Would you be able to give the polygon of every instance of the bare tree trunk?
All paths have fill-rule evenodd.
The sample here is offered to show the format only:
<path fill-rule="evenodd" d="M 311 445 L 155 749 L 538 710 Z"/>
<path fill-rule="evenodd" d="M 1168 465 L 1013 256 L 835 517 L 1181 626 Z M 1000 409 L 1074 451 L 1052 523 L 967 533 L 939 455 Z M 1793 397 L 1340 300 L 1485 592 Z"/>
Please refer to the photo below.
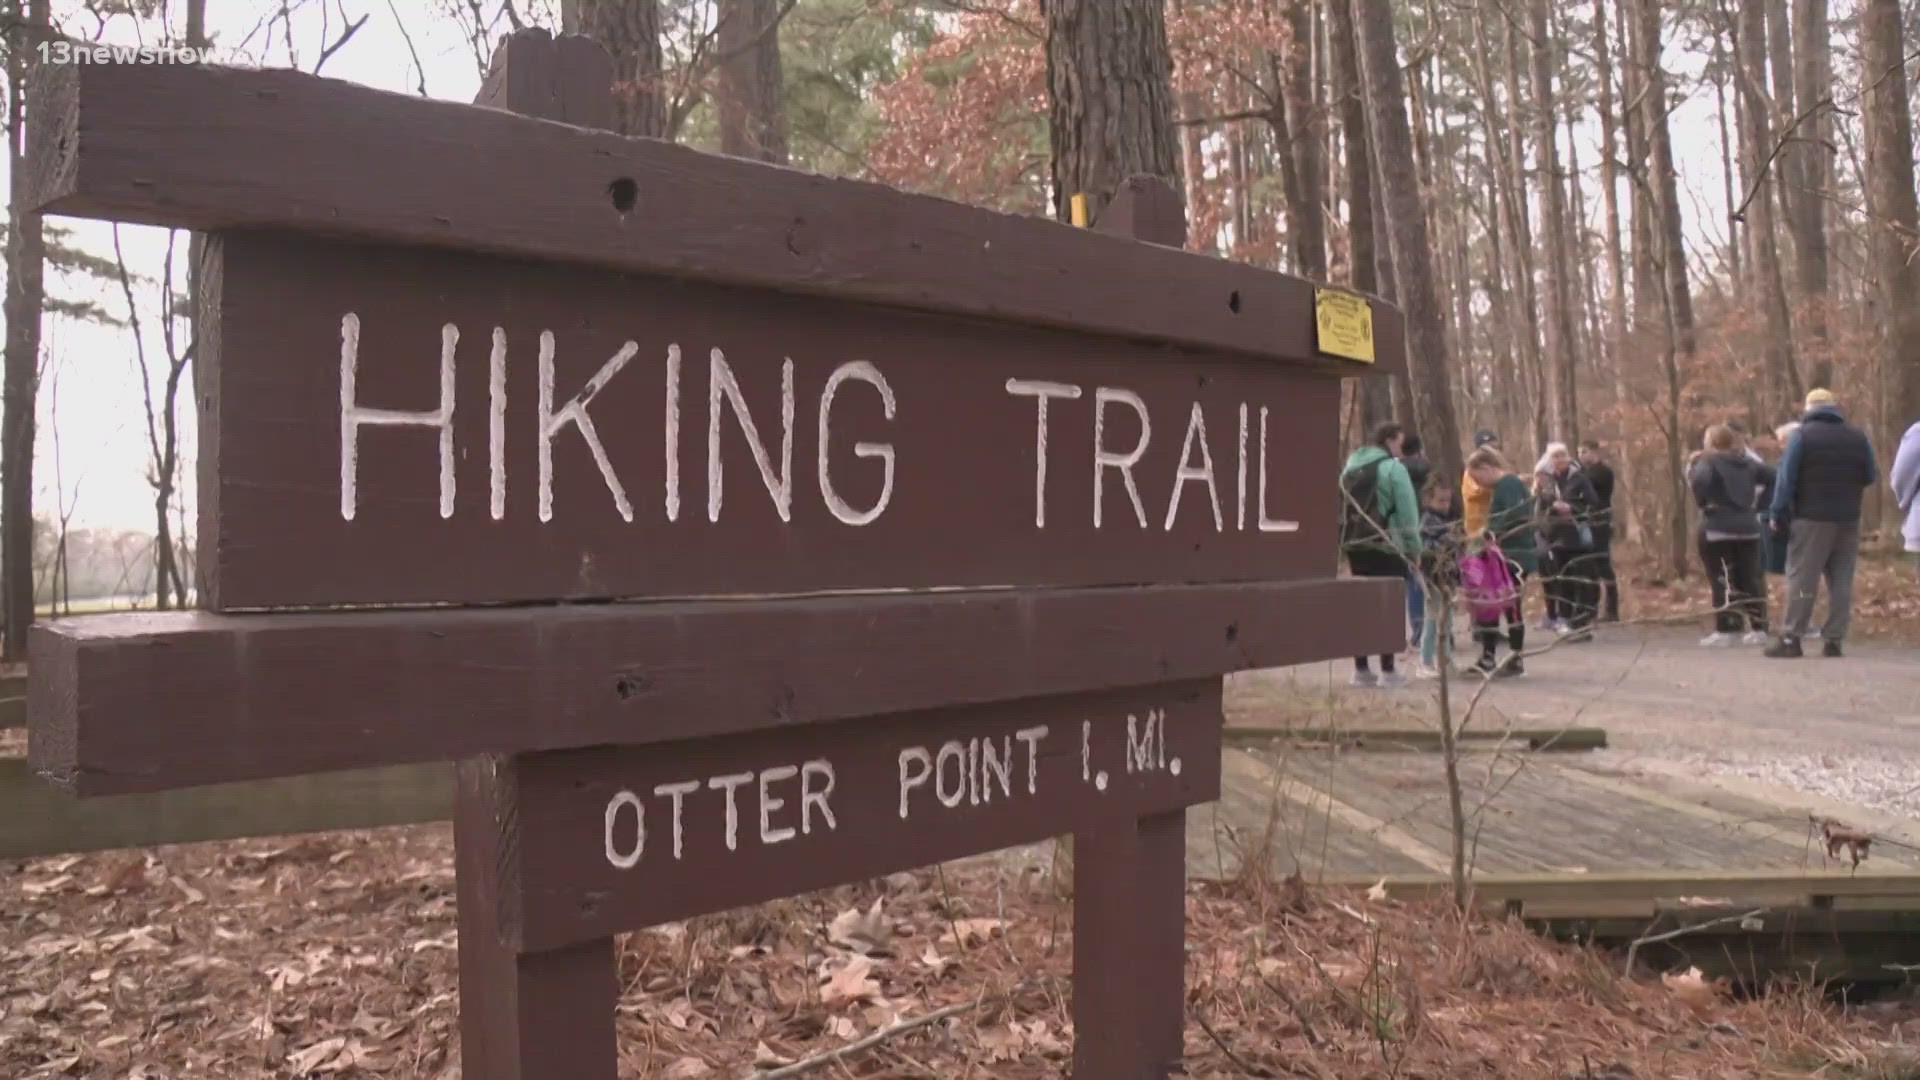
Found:
<path fill-rule="evenodd" d="M 785 96 L 779 38 L 780 0 L 720 0 L 715 37 L 717 80 L 715 94 L 722 153 L 785 165 L 789 157 Z"/>
<path fill-rule="evenodd" d="M 1529 6 L 1529 27 L 1533 42 L 1530 63 L 1536 169 L 1539 192 L 1541 227 L 1545 235 L 1549 305 L 1547 322 L 1555 433 L 1571 445 L 1577 445 L 1579 434 L 1577 403 L 1578 342 L 1573 323 L 1572 255 L 1566 244 L 1568 229 L 1566 200 L 1561 181 L 1557 145 L 1557 126 L 1552 71 L 1554 60 L 1547 20 L 1547 0 L 1534 0 Z"/>
<path fill-rule="evenodd" d="M 1070 220 L 1072 195 L 1085 194 L 1091 219 L 1095 219 L 1127 176 L 1142 174 L 1165 178 L 1178 189 L 1180 161 L 1172 117 L 1171 60 L 1162 0 L 1045 0 L 1046 47 L 1053 191 L 1057 218 Z"/>
<path fill-rule="evenodd" d="M 1537 446 L 1544 433 L 1542 425 L 1545 402 L 1540 394 L 1524 391 L 1527 373 L 1538 373 L 1542 363 L 1537 333 L 1537 296 L 1534 288 L 1530 233 L 1523 193 L 1515 188 L 1519 167 L 1511 156 L 1520 152 L 1517 129 L 1511 117 L 1502 115 L 1497 103 L 1490 63 L 1491 50 L 1483 14 L 1477 4 L 1472 12 L 1474 38 L 1474 74 L 1478 85 L 1479 109 L 1497 203 L 1489 209 L 1496 209 L 1506 229 L 1506 257 L 1498 259 L 1501 267 L 1512 267 L 1511 276 L 1502 274 L 1513 295 L 1507 324 L 1519 378 L 1515 389 L 1524 392 L 1502 396 L 1509 404 L 1529 406 L 1525 414 L 1529 427 L 1529 441 Z M 1510 96 L 1515 84 L 1509 83 Z M 1510 433 L 1505 442 L 1512 444 Z"/>
<path fill-rule="evenodd" d="M 1190 209 L 1195 205 L 1200 184 L 1205 180 L 1205 166 L 1203 154 L 1204 135 L 1199 124 L 1185 123 L 1180 126 L 1180 143 L 1184 181 L 1182 188 L 1186 204 Z M 1200 117 L 1206 112 L 1204 97 L 1191 91 L 1180 96 L 1182 118 L 1189 119 Z"/>
<path fill-rule="evenodd" d="M 1716 78 L 1714 84 L 1724 203 L 1729 213 L 1726 220 L 1729 268 L 1732 278 L 1737 288 L 1743 277 L 1739 220 L 1731 213 L 1738 204 L 1734 188 L 1735 173 L 1727 117 L 1726 84 L 1724 78 Z M 1723 55 L 1721 42 L 1716 41 L 1716 51 Z"/>
<path fill-rule="evenodd" d="M 1785 134 L 1796 113 L 1793 52 L 1790 31 L 1789 8 L 1791 0 L 1764 0 L 1768 68 L 1772 90 L 1770 127 L 1773 132 Z M 1788 151 L 1776 162 L 1774 176 L 1776 180 L 1776 202 L 1783 221 L 1790 223 L 1794 220 L 1794 208 L 1799 201 L 1797 167 L 1797 154 Z"/>
<path fill-rule="evenodd" d="M 49 25 L 49 0 L 32 0 L 23 12 L 20 0 L 11 0 L 6 11 L 12 31 L 7 51 L 10 200 L 7 246 L 7 289 L 5 297 L 4 404 L 0 408 L 0 579 L 4 595 L 4 640 L 0 647 L 0 660 L 25 660 L 28 634 L 34 618 L 33 469 L 36 434 L 41 318 L 44 301 L 44 235 L 40 215 L 26 212 L 19 203 L 26 183 L 24 94 L 30 50 Z"/>
<path fill-rule="evenodd" d="M 1768 159 L 1772 147 L 1766 119 L 1772 113 L 1765 99 L 1766 23 L 1763 9 L 1769 0 L 1741 0 L 1739 36 L 1741 90 L 1747 127 L 1742 137 L 1744 186 L 1752 194 L 1744 215 L 1748 223 L 1753 271 L 1766 324 L 1762 350 L 1772 388 L 1770 407 L 1783 413 L 1790 410 L 1802 392 L 1792 352 L 1791 323 L 1778 253 L 1774 213 L 1774 184 L 1768 173 Z"/>
<path fill-rule="evenodd" d="M 1314 60 L 1318 5 L 1302 1 L 1291 4 L 1287 17 L 1293 35 L 1282 99 L 1292 140 L 1279 139 L 1279 128 L 1274 128 L 1282 169 L 1292 162 L 1297 178 L 1297 203 L 1293 201 L 1296 191 L 1289 191 L 1288 223 L 1296 272 L 1309 278 L 1324 279 L 1327 269 L 1324 214 L 1328 126 L 1316 99 Z"/>
<path fill-rule="evenodd" d="M 1814 382 L 1822 386 L 1832 383 L 1832 356 L 1828 348 L 1829 260 L 1826 225 L 1826 194 L 1831 186 L 1832 114 L 1822 103 L 1832 100 L 1832 79 L 1827 0 L 1794 0 L 1793 10 L 1796 105 L 1808 117 L 1795 132 L 1799 139 L 1793 146 L 1795 196 L 1791 202 L 1796 272 L 1804 334 L 1815 355 Z"/>
<path fill-rule="evenodd" d="M 1886 409 L 1894 420 L 1886 433 L 1896 438 L 1902 426 L 1920 420 L 1920 266 L 1914 256 L 1915 238 L 1920 237 L 1920 209 L 1916 209 L 1914 145 L 1899 0 L 1862 0 L 1860 33 L 1868 142 L 1868 184 L 1875 216 L 1872 236 L 1874 263 L 1887 306 L 1879 367 Z M 1885 512 L 1890 519 L 1899 513 L 1888 499 Z"/>
<path fill-rule="evenodd" d="M 1615 8 L 1617 33 L 1622 43 L 1623 121 L 1630 197 L 1631 229 L 1632 288 L 1631 325 L 1636 334 L 1658 330 L 1662 323 L 1660 296 L 1665 284 L 1658 272 L 1654 251 L 1655 215 L 1649 146 L 1642 108 L 1635 105 L 1642 100 L 1643 79 L 1639 23 L 1637 18 L 1628 19 L 1628 9 L 1640 0 L 1618 0 Z"/>
<path fill-rule="evenodd" d="M 1367 104 L 1374 158 L 1378 162 L 1401 301 L 1406 314 L 1411 378 L 1416 417 L 1442 475 L 1458 475 L 1463 467 L 1462 439 L 1454 408 L 1452 356 L 1445 331 L 1445 312 L 1436 288 L 1426 214 L 1413 161 L 1412 136 L 1404 104 L 1406 97 L 1396 48 L 1391 0 L 1353 0 L 1355 34 Z"/>
<path fill-rule="evenodd" d="M 1684 242 L 1683 216 L 1670 134 L 1664 70 L 1661 65 L 1661 27 L 1660 0 L 1639 0 L 1641 25 L 1639 41 L 1643 48 L 1641 63 L 1644 80 L 1642 110 L 1655 198 L 1658 202 L 1656 241 L 1660 243 L 1677 348 L 1682 357 L 1689 359 L 1695 354 L 1695 327 Z"/>
<path fill-rule="evenodd" d="M 1614 106 L 1613 65 L 1608 30 L 1608 20 L 1603 0 L 1593 0 L 1593 51 L 1596 58 L 1598 105 L 1601 123 L 1601 179 L 1605 220 L 1605 241 L 1609 288 L 1606 356 L 1613 380 L 1615 412 L 1625 414 L 1630 401 L 1623 350 L 1628 331 L 1626 279 L 1618 196 L 1620 139 Z M 1621 487 L 1627 494 L 1637 491 L 1631 447 L 1623 438 L 1614 449 Z M 1631 541 L 1639 539 L 1638 515 L 1631 512 L 1631 498 L 1617 498 L 1613 519 L 1622 536 Z"/>
<path fill-rule="evenodd" d="M 1376 249 L 1382 246 L 1376 225 L 1375 207 L 1377 199 L 1366 103 L 1361 87 L 1350 0 L 1329 0 L 1327 9 L 1330 60 L 1335 104 L 1339 112 L 1344 141 L 1349 247 L 1349 281 L 1358 290 L 1382 294 Z M 1392 380 L 1382 375 L 1359 380 L 1361 422 L 1369 429 L 1392 417 Z"/>
<path fill-rule="evenodd" d="M 670 133 L 661 39 L 662 26 L 658 0 L 560 0 L 564 32 L 585 34 L 601 44 L 612 58 L 614 74 L 615 121 L 620 134 L 666 139 Z"/>
<path fill-rule="evenodd" d="M 1536 326 L 1546 321 L 1537 289 L 1536 237 L 1528 215 L 1527 199 L 1525 129 L 1522 117 L 1525 107 L 1521 86 L 1523 75 L 1519 27 L 1510 21 L 1502 24 L 1506 63 L 1504 73 L 1508 110 L 1505 118 L 1508 143 L 1506 160 L 1513 229 L 1513 250 L 1517 258 L 1526 310 L 1527 360 L 1526 375 L 1535 431 L 1556 433 L 1559 429 L 1558 396 L 1552 392 L 1551 360 L 1548 347 L 1541 342 Z M 1539 227 L 1546 229 L 1549 224 L 1543 221 Z"/>

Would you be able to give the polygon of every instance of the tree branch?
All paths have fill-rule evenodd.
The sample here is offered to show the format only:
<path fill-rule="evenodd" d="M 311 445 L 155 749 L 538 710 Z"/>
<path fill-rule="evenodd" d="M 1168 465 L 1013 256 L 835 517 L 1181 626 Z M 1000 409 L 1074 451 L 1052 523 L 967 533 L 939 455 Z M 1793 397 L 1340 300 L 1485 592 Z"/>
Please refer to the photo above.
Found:
<path fill-rule="evenodd" d="M 1732 222 L 1745 223 L 1745 211 L 1756 197 L 1761 186 L 1768 179 L 1774 163 L 1788 144 L 1794 141 L 1793 133 L 1799 126 L 1825 109 L 1834 108 L 1834 97 L 1829 93 L 1799 114 L 1779 136 L 1764 160 L 1755 171 L 1754 177 L 1738 207 L 1728 217 Z"/>

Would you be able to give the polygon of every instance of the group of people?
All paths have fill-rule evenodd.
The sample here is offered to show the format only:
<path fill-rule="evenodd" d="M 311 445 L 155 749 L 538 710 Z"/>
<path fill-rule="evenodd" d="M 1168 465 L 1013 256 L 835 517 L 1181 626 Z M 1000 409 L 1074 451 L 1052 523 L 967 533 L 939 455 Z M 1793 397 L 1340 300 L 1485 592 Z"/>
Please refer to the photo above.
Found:
<path fill-rule="evenodd" d="M 1420 654 L 1414 677 L 1433 677 L 1438 671 L 1440 638 L 1451 633 L 1451 611 L 1426 612 L 1428 596 L 1466 595 L 1482 652 L 1473 670 L 1490 677 L 1524 675 L 1524 598 L 1529 580 L 1540 578 L 1546 599 L 1545 629 L 1576 641 L 1590 640 L 1594 622 L 1619 618 L 1619 590 L 1611 553 L 1614 476 L 1597 441 L 1582 444 L 1578 458 L 1563 444 L 1553 443 L 1524 480 L 1506 459 L 1496 433 L 1481 431 L 1458 484 L 1433 473 L 1418 436 L 1388 422 L 1348 458 L 1343 474 L 1342 548 L 1354 576 L 1405 578 L 1412 638 Z M 1378 656 L 1378 673 L 1368 657 L 1355 658 L 1354 684 L 1360 686 L 1398 686 L 1406 681 L 1393 654 Z M 1502 643 L 1510 650 L 1504 661 L 1497 654 Z"/>
<path fill-rule="evenodd" d="M 1438 675 L 1440 641 L 1453 635 L 1450 609 L 1428 611 L 1428 597 L 1465 599 L 1480 650 L 1472 671 L 1489 678 L 1524 675 L 1527 584 L 1540 578 L 1545 601 L 1543 628 L 1572 644 L 1591 640 L 1594 623 L 1620 620 L 1620 592 L 1612 555 L 1615 476 L 1598 441 L 1581 442 L 1577 455 L 1563 443 L 1550 444 L 1525 478 L 1510 463 L 1495 432 L 1479 432 L 1458 485 L 1434 473 L 1417 435 L 1388 422 L 1348 458 L 1342 474 L 1341 546 L 1352 575 L 1406 579 L 1411 645 L 1419 651 L 1414 677 Z M 1849 628 L 1864 495 L 1880 478 L 1870 441 L 1843 416 L 1833 393 L 1820 388 L 1807 395 L 1803 417 L 1774 431 L 1781 448 L 1778 464 L 1769 464 L 1737 423 L 1715 424 L 1687 463 L 1686 478 L 1698 510 L 1698 554 L 1711 584 L 1714 623 L 1704 646 L 1764 646 L 1768 658 L 1799 658 L 1809 637 L 1819 637 L 1824 656 L 1840 657 Z M 1920 553 L 1920 422 L 1905 433 L 1891 476 L 1907 551 Z M 1354 658 L 1354 686 L 1393 687 L 1406 682 L 1392 654 Z M 1787 605 L 1777 638 L 1769 636 L 1767 572 L 1787 578 Z M 1810 626 L 1822 582 L 1828 594 L 1827 618 L 1818 629 Z"/>
<path fill-rule="evenodd" d="M 1704 446 L 1688 460 L 1688 482 L 1701 515 L 1698 550 L 1711 584 L 1715 624 L 1703 646 L 1768 643 L 1767 571 L 1786 576 L 1786 607 L 1777 638 L 1766 649 L 1765 656 L 1782 659 L 1803 657 L 1806 640 L 1819 637 L 1825 657 L 1841 657 L 1851 622 L 1853 583 L 1859 555 L 1866 493 L 1881 477 L 1868 435 L 1847 420 L 1830 390 L 1816 389 L 1807 395 L 1803 417 L 1774 431 L 1782 450 L 1777 465 L 1769 465 L 1738 426 L 1723 423 L 1707 429 Z M 1896 471 L 1893 491 L 1902 509 L 1912 507 L 1915 484 Z M 1811 623 L 1822 583 L 1828 598 L 1827 617 L 1817 629 Z M 1908 525 L 1909 535 L 1920 536 L 1920 525 Z M 1920 550 L 1920 543 L 1909 539 L 1909 549 Z"/>

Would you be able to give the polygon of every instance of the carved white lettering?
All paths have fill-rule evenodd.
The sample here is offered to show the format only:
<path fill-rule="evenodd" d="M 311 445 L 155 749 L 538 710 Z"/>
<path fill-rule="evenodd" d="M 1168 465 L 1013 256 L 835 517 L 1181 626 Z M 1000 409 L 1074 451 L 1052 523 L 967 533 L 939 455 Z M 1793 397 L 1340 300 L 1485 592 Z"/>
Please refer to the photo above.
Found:
<path fill-rule="evenodd" d="M 1204 481 L 1207 487 L 1216 531 L 1222 531 L 1224 527 L 1214 472 L 1214 465 L 1206 434 L 1205 419 L 1201 404 L 1196 401 L 1191 408 L 1189 424 L 1183 442 L 1179 466 L 1176 470 L 1166 518 L 1163 529 L 1170 532 L 1176 520 L 1185 483 L 1197 480 Z M 1200 449 L 1201 463 L 1198 467 L 1189 464 L 1196 441 Z"/>
<path fill-rule="evenodd" d="M 1237 471 L 1236 520 L 1236 529 L 1245 530 L 1247 522 L 1248 471 L 1248 406 L 1243 402 L 1238 406 L 1238 467 Z"/>
<path fill-rule="evenodd" d="M 1046 737 L 1049 730 L 1046 725 L 1040 725 L 1019 730 L 1014 737 L 1026 745 L 1028 755 L 1027 788 L 1030 795 L 1037 792 L 1037 748 L 1039 741 Z"/>
<path fill-rule="evenodd" d="M 790 357 L 782 363 L 782 437 L 780 466 L 776 474 L 768 450 L 748 409 L 738 382 L 721 349 L 713 348 L 710 352 L 708 454 L 708 513 L 710 522 L 718 522 L 723 501 L 723 470 L 721 450 L 721 408 L 723 401 L 731 407 L 739 422 L 764 483 L 783 522 L 791 522 L 792 482 L 792 459 L 795 413 L 794 366 Z"/>
<path fill-rule="evenodd" d="M 739 787 L 752 781 L 755 775 L 751 772 L 712 777 L 708 780 L 707 785 L 711 790 L 724 790 L 726 802 L 725 814 L 726 822 L 725 840 L 729 851 L 737 850 L 738 828 L 738 812 L 736 792 Z"/>
<path fill-rule="evenodd" d="M 957 806 L 966 796 L 966 749 L 959 741 L 948 741 L 942 745 L 937 755 L 935 779 L 935 793 L 942 805 L 951 808 Z M 954 762 L 954 785 L 950 796 L 947 788 L 948 762 Z"/>
<path fill-rule="evenodd" d="M 1025 380 L 1010 378 L 1006 384 L 1007 393 L 1017 396 L 1032 396 L 1036 402 L 1035 497 L 1035 528 L 1045 528 L 1046 487 L 1048 467 L 1048 441 L 1049 437 L 1048 408 L 1049 400 L 1054 398 L 1077 399 L 1082 395 L 1081 387 L 1069 384 L 1039 380 Z"/>
<path fill-rule="evenodd" d="M 1261 406 L 1259 413 L 1260 422 L 1258 478 L 1258 527 L 1260 532 L 1296 532 L 1301 527 L 1297 521 L 1269 519 L 1267 507 L 1268 475 L 1268 406 Z"/>
<path fill-rule="evenodd" d="M 866 525 L 880 516 L 890 502 L 895 479 L 895 451 L 891 443 L 857 442 L 854 447 L 855 456 L 863 458 L 880 458 L 884 464 L 882 490 L 874 505 L 866 510 L 855 510 L 839 495 L 831 483 L 829 458 L 831 410 L 840 385 L 851 378 L 865 382 L 879 390 L 884 418 L 891 422 L 896 416 L 896 399 L 892 389 L 875 365 L 867 361 L 854 361 L 840 365 L 827 380 L 819 402 L 817 470 L 818 481 L 823 500 L 837 519 L 846 524 Z"/>
<path fill-rule="evenodd" d="M 911 790 L 927 783 L 933 771 L 932 755 L 923 747 L 910 747 L 901 751 L 898 758 L 899 778 L 899 815 L 903 820 L 909 817 L 909 794 Z M 917 772 L 910 775 L 909 764 L 917 766 Z"/>
<path fill-rule="evenodd" d="M 643 854 L 646 836 L 644 807 L 637 796 L 631 791 L 621 790 L 607 804 L 604 815 L 604 851 L 608 860 L 615 868 L 623 870 L 631 869 L 638 864 Z M 622 807 L 631 807 L 636 825 L 636 837 L 631 848 L 624 852 L 619 849 L 615 836 L 615 829 Z"/>
<path fill-rule="evenodd" d="M 1011 766 L 1013 758 L 1011 737 L 1002 736 L 1002 744 L 996 757 L 994 740 L 990 736 L 983 739 L 981 748 L 982 788 L 982 801 L 990 803 L 993 796 L 993 783 L 997 776 L 1003 798 L 1011 798 Z"/>
<path fill-rule="evenodd" d="M 1093 523 L 1095 528 L 1101 527 L 1103 519 L 1104 475 L 1108 468 L 1119 469 L 1139 525 L 1147 528 L 1147 517 L 1132 470 L 1144 455 L 1152 433 L 1146 404 L 1137 394 L 1129 390 L 1099 387 L 1095 394 L 1094 436 Z M 1141 430 L 1137 444 L 1128 452 L 1116 453 L 1105 448 L 1105 421 L 1106 405 L 1116 401 L 1126 404 L 1139 416 Z"/>
<path fill-rule="evenodd" d="M 817 807 L 829 831 L 837 828 L 837 823 L 829 802 L 835 783 L 835 773 L 831 762 L 823 759 L 816 759 L 804 763 L 801 770 L 801 792 L 802 834 L 811 834 L 812 812 Z M 817 779 L 823 780 L 824 784 L 816 790 L 812 782 Z"/>
<path fill-rule="evenodd" d="M 682 859 L 684 844 L 683 807 L 684 797 L 699 790 L 702 784 L 697 780 L 658 785 L 653 789 L 656 796 L 668 796 L 672 802 L 672 824 L 674 857 L 676 861 Z"/>
<path fill-rule="evenodd" d="M 797 833 L 792 826 L 776 828 L 771 825 L 771 815 L 785 805 L 785 800 L 773 796 L 770 792 L 770 784 L 796 777 L 800 771 L 797 766 L 787 765 L 765 770 L 758 777 L 760 838 L 763 844 L 776 844 L 793 838 Z"/>
<path fill-rule="evenodd" d="M 681 504 L 680 475 L 680 393 L 682 356 L 679 344 L 669 344 L 665 377 L 665 404 L 664 427 L 665 455 L 665 513 L 669 522 L 678 520 Z"/>
<path fill-rule="evenodd" d="M 504 327 L 495 327 L 492 334 L 492 345 L 489 361 L 489 439 L 490 513 L 493 520 L 501 520 L 505 518 L 506 504 L 505 432 L 506 404 L 506 374 L 507 342 Z"/>
<path fill-rule="evenodd" d="M 633 510 L 622 485 L 611 465 L 593 422 L 586 410 L 592 400 L 638 351 L 638 344 L 629 340 L 559 409 L 554 409 L 554 334 L 544 330 L 540 336 L 538 421 L 539 515 L 541 522 L 551 521 L 553 514 L 553 482 L 552 439 L 570 424 L 577 429 L 587 446 L 623 520 L 633 521 Z"/>
<path fill-rule="evenodd" d="M 1156 756 L 1155 749 L 1156 739 L 1164 738 L 1164 733 L 1160 726 L 1158 714 L 1150 710 L 1146 716 L 1144 726 L 1139 725 L 1139 718 L 1132 714 L 1127 717 L 1127 771 L 1131 773 L 1149 771 L 1154 765 Z"/>
<path fill-rule="evenodd" d="M 358 436 L 361 425 L 435 427 L 439 433 L 439 507 L 441 518 L 451 518 L 455 507 L 454 435 L 455 379 L 454 357 L 459 331 L 451 322 L 442 327 L 439 380 L 440 400 L 438 409 L 417 411 L 364 407 L 357 400 L 357 368 L 361 329 L 358 313 L 348 312 L 342 317 L 340 367 L 340 513 L 344 520 L 353 520 L 357 511 Z"/>

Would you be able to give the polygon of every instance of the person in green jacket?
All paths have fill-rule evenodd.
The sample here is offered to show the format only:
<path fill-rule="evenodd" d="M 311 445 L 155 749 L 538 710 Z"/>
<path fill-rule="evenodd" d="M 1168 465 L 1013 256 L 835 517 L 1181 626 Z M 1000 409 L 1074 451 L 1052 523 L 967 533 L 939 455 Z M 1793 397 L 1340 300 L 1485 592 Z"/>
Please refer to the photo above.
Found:
<path fill-rule="evenodd" d="M 1492 491 L 1486 536 L 1496 542 L 1514 569 L 1516 581 L 1515 597 L 1503 615 L 1510 654 L 1504 665 L 1495 662 L 1501 634 L 1498 624 L 1480 627 L 1483 653 L 1475 669 L 1482 675 L 1518 676 L 1524 674 L 1523 653 L 1525 634 L 1523 603 L 1526 580 L 1539 571 L 1539 551 L 1534 522 L 1534 498 L 1526 483 L 1513 474 L 1503 455 L 1490 447 L 1483 447 L 1469 456 L 1466 469 L 1477 485 Z"/>
<path fill-rule="evenodd" d="M 1388 422 L 1376 429 L 1370 442 L 1350 455 L 1342 472 L 1342 547 L 1351 573 L 1357 577 L 1408 579 L 1411 561 L 1418 558 L 1421 548 L 1419 505 L 1410 476 L 1400 458 L 1406 433 L 1400 424 Z M 1405 684 L 1404 676 L 1396 671 L 1394 654 L 1382 654 L 1378 677 L 1370 670 L 1368 657 L 1356 657 L 1353 686 L 1394 688 Z"/>

